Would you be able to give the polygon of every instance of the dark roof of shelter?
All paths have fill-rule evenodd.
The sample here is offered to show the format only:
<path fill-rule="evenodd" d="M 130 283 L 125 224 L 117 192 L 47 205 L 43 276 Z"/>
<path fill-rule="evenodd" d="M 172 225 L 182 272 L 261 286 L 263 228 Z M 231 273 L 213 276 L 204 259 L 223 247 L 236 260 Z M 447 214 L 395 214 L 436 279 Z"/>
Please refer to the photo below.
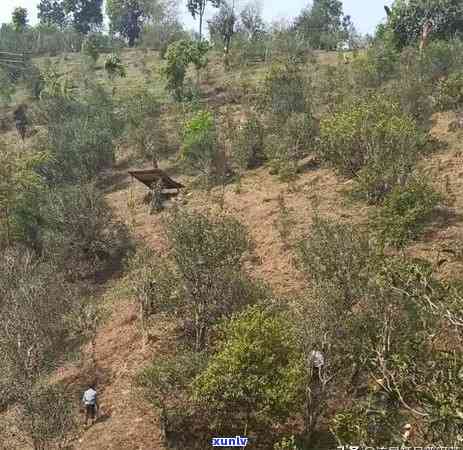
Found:
<path fill-rule="evenodd" d="M 175 181 L 171 178 L 163 171 L 160 169 L 150 169 L 148 170 L 144 170 L 128 171 L 128 173 L 139 181 L 144 184 L 150 189 L 152 185 L 155 181 L 161 180 L 163 189 L 177 189 L 184 188 L 184 185 Z"/>

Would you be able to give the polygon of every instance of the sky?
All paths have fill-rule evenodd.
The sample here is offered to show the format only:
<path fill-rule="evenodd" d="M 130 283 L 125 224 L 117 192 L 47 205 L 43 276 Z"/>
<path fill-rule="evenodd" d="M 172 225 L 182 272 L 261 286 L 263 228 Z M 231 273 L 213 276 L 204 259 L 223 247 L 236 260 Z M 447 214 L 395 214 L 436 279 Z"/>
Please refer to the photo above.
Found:
<path fill-rule="evenodd" d="M 344 13 L 351 15 L 357 29 L 363 33 L 373 33 L 378 23 L 382 21 L 385 17 L 384 5 L 390 5 L 394 0 L 344 0 Z M 309 2 L 305 0 L 260 0 L 265 20 L 269 22 L 281 19 L 289 19 L 297 15 Z M 24 7 L 28 10 L 31 24 L 36 23 L 36 7 L 40 0 L 0 0 L 0 23 L 11 22 L 11 14 L 14 9 L 19 6 Z M 189 15 L 183 5 L 187 1 L 181 0 L 181 12 L 182 18 L 187 28 L 196 28 L 196 24 Z M 239 3 L 246 3 L 248 0 L 238 0 Z M 214 11 L 209 6 L 209 12 Z"/>

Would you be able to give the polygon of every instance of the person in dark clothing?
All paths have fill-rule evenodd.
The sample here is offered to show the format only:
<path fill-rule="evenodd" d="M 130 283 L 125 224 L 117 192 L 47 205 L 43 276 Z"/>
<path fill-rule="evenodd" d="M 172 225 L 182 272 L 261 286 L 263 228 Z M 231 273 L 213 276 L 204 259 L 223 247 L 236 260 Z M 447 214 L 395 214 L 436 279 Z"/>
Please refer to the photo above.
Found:
<path fill-rule="evenodd" d="M 14 114 L 15 125 L 19 135 L 23 141 L 25 140 L 27 129 L 28 122 L 26 114 L 27 109 L 27 105 L 21 104 L 15 109 Z"/>

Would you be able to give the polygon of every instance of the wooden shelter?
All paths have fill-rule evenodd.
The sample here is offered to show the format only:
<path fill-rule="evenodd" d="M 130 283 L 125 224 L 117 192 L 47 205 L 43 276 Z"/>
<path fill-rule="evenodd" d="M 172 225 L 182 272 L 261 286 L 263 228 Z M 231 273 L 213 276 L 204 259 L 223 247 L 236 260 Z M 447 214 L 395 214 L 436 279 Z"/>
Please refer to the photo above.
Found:
<path fill-rule="evenodd" d="M 150 189 L 152 189 L 157 182 L 161 182 L 162 189 L 164 194 L 169 195 L 174 195 L 178 194 L 179 190 L 185 187 L 185 186 L 177 182 L 168 176 L 165 172 L 160 169 L 155 168 L 155 169 L 128 171 L 131 176 L 136 179 L 142 183 Z"/>

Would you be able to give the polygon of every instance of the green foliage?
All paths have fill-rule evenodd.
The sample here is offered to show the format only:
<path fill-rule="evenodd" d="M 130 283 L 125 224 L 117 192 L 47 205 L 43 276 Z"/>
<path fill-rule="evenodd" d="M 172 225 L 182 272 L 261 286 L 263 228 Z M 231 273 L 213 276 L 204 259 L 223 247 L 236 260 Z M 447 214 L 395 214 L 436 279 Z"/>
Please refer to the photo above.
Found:
<path fill-rule="evenodd" d="M 324 160 L 330 162 L 341 174 L 357 179 L 359 193 L 373 203 L 380 200 L 402 179 L 407 177 L 419 156 L 419 135 L 415 121 L 402 112 L 398 104 L 387 97 L 382 95 L 375 95 L 365 98 L 342 104 L 334 114 L 327 114 L 322 118 L 320 126 L 321 134 L 320 156 Z"/>
<path fill-rule="evenodd" d="M 329 220 L 316 216 L 310 230 L 308 239 L 301 241 L 298 246 L 299 263 L 302 270 L 312 282 L 317 285 L 330 284 L 338 292 L 343 304 L 348 307 L 355 303 L 368 286 L 368 281 L 371 275 L 371 266 L 375 264 L 376 254 L 371 245 L 365 237 L 365 233 L 357 227 Z"/>
<path fill-rule="evenodd" d="M 193 386 L 195 399 L 207 405 L 217 422 L 216 426 L 242 429 L 248 426 L 252 429 L 257 426 L 282 424 L 298 410 L 299 398 L 303 376 L 299 355 L 292 331 L 285 317 L 259 306 L 254 306 L 235 317 L 224 329 L 224 339 L 217 352 L 211 356 L 207 367 L 195 380 Z"/>
<path fill-rule="evenodd" d="M 218 155 L 218 147 L 215 120 L 213 114 L 207 111 L 199 111 L 185 124 L 183 132 L 183 143 L 181 153 L 182 159 L 187 162 L 193 167 L 204 175 L 210 184 L 214 175 L 215 165 Z"/>
<path fill-rule="evenodd" d="M 169 45 L 165 57 L 166 63 L 161 72 L 167 81 L 167 89 L 173 94 L 174 98 L 178 101 L 182 100 L 184 93 L 184 82 L 189 64 L 193 64 L 198 71 L 206 66 L 208 62 L 206 55 L 209 49 L 208 42 L 196 42 L 189 40 L 180 40 Z"/>
<path fill-rule="evenodd" d="M 11 102 L 13 94 L 15 93 L 15 86 L 8 75 L 8 73 L 2 69 L 0 69 L 0 101 L 3 106 L 7 106 Z"/>
<path fill-rule="evenodd" d="M 90 35 L 87 35 L 82 44 L 82 48 L 81 49 L 82 53 L 90 58 L 95 64 L 99 57 L 99 50 L 97 37 L 93 34 L 88 34 Z"/>
<path fill-rule="evenodd" d="M 342 22 L 343 18 L 343 6 L 341 1 L 337 0 L 315 0 L 312 6 L 305 9 L 295 21 L 295 27 L 298 32 L 302 34 L 309 43 L 312 48 L 327 50 L 335 50 L 339 42 L 348 37 L 343 32 Z"/>
<path fill-rule="evenodd" d="M 431 19 L 434 23 L 432 36 L 437 39 L 448 40 L 452 38 L 459 32 L 463 31 L 463 6 L 459 0 L 431 0 L 406 2 L 399 0 L 392 5 L 386 26 L 386 30 L 390 30 L 392 35 L 394 44 L 400 49 L 417 41 L 421 35 L 423 25 L 426 21 Z"/>
<path fill-rule="evenodd" d="M 68 98 L 61 95 L 62 87 L 59 83 L 52 91 L 59 90 L 52 96 L 42 95 L 42 101 L 40 105 L 40 113 L 48 129 L 47 140 L 46 144 L 53 157 L 53 161 L 47 168 L 45 173 L 50 182 L 57 183 L 64 182 L 89 181 L 102 169 L 109 166 L 114 160 L 113 138 L 118 136 L 122 128 L 115 115 L 111 99 L 101 86 L 91 85 L 79 98 Z"/>
<path fill-rule="evenodd" d="M 156 361 L 142 370 L 138 375 L 136 381 L 137 386 L 141 388 L 146 399 L 156 408 L 167 414 L 168 399 L 171 403 L 173 397 L 179 400 L 183 394 L 188 393 L 191 382 L 204 364 L 205 359 L 205 355 L 200 353 L 187 352 L 168 358 L 163 358 L 162 361 Z"/>
<path fill-rule="evenodd" d="M 113 81 L 117 75 L 122 78 L 126 77 L 126 70 L 120 58 L 117 54 L 112 54 L 106 58 L 104 66 L 106 72 L 108 77 Z"/>
<path fill-rule="evenodd" d="M 312 148 L 318 135 L 318 124 L 312 115 L 312 105 L 308 95 L 308 82 L 304 76 L 301 66 L 289 62 L 273 65 L 267 74 L 262 87 L 262 93 L 259 100 L 259 106 L 262 111 L 267 113 L 268 123 L 265 142 L 265 154 L 272 162 L 274 169 L 285 179 L 293 177 L 297 171 L 297 161 L 307 154 Z"/>
<path fill-rule="evenodd" d="M 453 73 L 446 79 L 441 80 L 438 84 L 437 88 L 436 105 L 440 111 L 457 110 L 463 105 L 463 73 L 457 72 L 458 73 Z"/>
<path fill-rule="evenodd" d="M 229 130 L 232 139 L 231 148 L 232 159 L 241 172 L 257 167 L 264 159 L 264 129 L 261 122 L 255 114 L 251 114 L 243 124 L 237 128 L 233 125 L 233 129 Z"/>
<path fill-rule="evenodd" d="M 397 75 L 397 68 L 399 64 L 399 60 L 400 54 L 390 45 L 382 43 L 379 43 L 367 49 L 365 53 L 359 56 L 355 57 L 352 63 L 352 69 L 355 82 L 359 87 L 372 89 L 380 86 L 385 82 Z"/>
<path fill-rule="evenodd" d="M 38 19 L 42 24 L 55 25 L 61 28 L 65 26 L 66 20 L 66 15 L 61 4 L 61 0 L 40 0 L 40 1 L 37 7 L 38 11 Z"/>
<path fill-rule="evenodd" d="M 218 8 L 221 2 L 220 0 L 188 0 L 186 5 L 188 10 L 194 19 L 199 15 L 199 41 L 203 40 L 202 39 L 202 32 L 203 20 L 207 3 L 210 3 L 213 7 Z"/>
<path fill-rule="evenodd" d="M 75 419 L 75 410 L 73 406 L 74 402 L 68 392 L 61 386 L 57 385 L 56 386 L 38 385 L 30 395 L 26 402 L 25 400 L 21 413 L 22 417 L 22 423 L 33 444 L 33 448 L 45 448 L 53 442 L 57 441 L 64 444 L 69 434 L 75 430 L 77 426 Z M 43 411 L 47 411 L 46 415 Z"/>
<path fill-rule="evenodd" d="M 167 232 L 172 248 L 172 258 L 182 281 L 185 306 L 189 312 L 187 316 L 194 318 L 194 324 L 195 347 L 197 351 L 204 348 L 211 328 L 220 318 L 227 317 L 244 306 L 255 301 L 262 295 L 261 289 L 253 284 L 242 271 L 243 255 L 251 250 L 251 243 L 246 230 L 237 220 L 229 216 L 220 216 L 216 218 L 204 214 L 176 212 L 168 224 Z"/>
<path fill-rule="evenodd" d="M 16 31 L 21 31 L 25 29 L 26 28 L 28 19 L 27 18 L 27 9 L 20 7 L 18 7 L 14 9 L 12 16 L 12 22 L 14 26 Z"/>
<path fill-rule="evenodd" d="M 297 164 L 299 160 L 314 150 L 316 139 L 318 136 L 318 122 L 309 113 L 293 113 L 287 117 L 285 122 L 281 123 L 278 115 L 273 116 L 271 127 L 265 141 L 266 145 L 265 153 L 272 163 L 273 168 L 279 175 L 281 179 L 286 180 L 292 179 L 296 176 L 298 169 Z"/>
<path fill-rule="evenodd" d="M 38 194 L 44 187 L 44 180 L 37 172 L 37 168 L 47 161 L 48 155 L 44 153 L 26 154 L 21 154 L 5 144 L 1 142 L 0 163 L 0 188 L 1 230 L 0 234 L 1 240 L 9 244 L 16 240 L 25 238 L 25 234 L 28 227 L 29 220 L 35 216 L 34 210 L 36 206 L 35 201 Z"/>
<path fill-rule="evenodd" d="M 297 444 L 294 436 L 289 437 L 291 438 L 284 438 L 274 445 L 274 450 L 299 450 L 300 447 Z"/>
<path fill-rule="evenodd" d="M 61 3 L 63 9 L 73 27 L 79 32 L 83 34 L 87 34 L 91 31 L 99 28 L 103 23 L 103 14 L 102 12 L 103 0 L 62 0 Z"/>
<path fill-rule="evenodd" d="M 37 233 L 40 240 L 39 244 L 45 254 L 51 259 L 56 259 L 62 269 L 67 271 L 74 279 L 78 279 L 105 267 L 108 262 L 119 260 L 129 247 L 129 239 L 125 228 L 122 223 L 113 218 L 109 207 L 106 203 L 101 193 L 97 191 L 94 185 L 77 185 L 59 189 L 50 192 L 44 202 L 41 211 L 41 226 Z"/>
<path fill-rule="evenodd" d="M 133 47 L 139 38 L 142 28 L 143 23 L 150 17 L 152 10 L 153 10 L 161 6 L 161 2 L 153 2 L 153 4 L 145 0 L 109 0 L 106 4 L 106 12 L 110 21 L 110 29 L 112 33 L 117 33 L 128 41 L 129 47 Z"/>
<path fill-rule="evenodd" d="M 415 176 L 404 186 L 397 186 L 385 197 L 383 205 L 374 217 L 374 225 L 380 234 L 382 240 L 397 247 L 402 247 L 408 242 L 417 238 L 421 233 L 429 217 L 441 200 L 441 196 L 435 192 L 428 182 Z"/>
<path fill-rule="evenodd" d="M 264 110 L 269 111 L 274 114 L 279 115 L 285 118 L 292 113 L 301 113 L 307 111 L 307 85 L 301 67 L 295 64 L 290 62 L 283 64 L 274 64 L 267 73 L 263 83 L 259 106 Z"/>

